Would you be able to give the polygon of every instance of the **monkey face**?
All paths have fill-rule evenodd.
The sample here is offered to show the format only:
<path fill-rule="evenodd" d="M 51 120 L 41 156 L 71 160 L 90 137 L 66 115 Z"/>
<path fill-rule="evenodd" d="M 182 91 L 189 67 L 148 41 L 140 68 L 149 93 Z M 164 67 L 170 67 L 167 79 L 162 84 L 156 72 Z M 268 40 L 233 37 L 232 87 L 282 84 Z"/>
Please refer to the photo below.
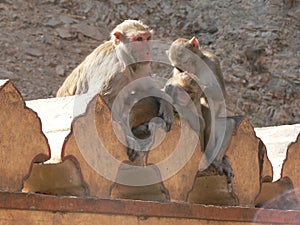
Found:
<path fill-rule="evenodd" d="M 143 62 L 147 62 L 151 61 L 151 50 L 150 41 L 152 37 L 152 30 L 150 30 L 148 26 L 146 26 L 139 21 L 131 20 L 127 20 L 122 23 L 115 28 L 112 32 L 112 39 L 115 45 L 117 51 L 117 55 L 119 59 L 127 65 Z"/>
<path fill-rule="evenodd" d="M 182 44 L 177 44 L 176 42 L 171 45 L 171 46 L 168 53 L 169 59 L 171 62 L 171 63 L 179 72 L 188 71 L 189 73 L 196 74 L 196 66 L 194 66 L 198 63 L 196 62 L 197 58 L 194 53 L 193 51 L 189 50 L 186 46 Z"/>
<path fill-rule="evenodd" d="M 167 84 L 165 88 L 165 92 L 172 97 L 174 105 L 175 104 L 177 104 L 181 106 L 187 106 L 191 99 L 190 97 L 180 85 Z"/>
<path fill-rule="evenodd" d="M 151 61 L 151 56 L 152 58 L 151 51 L 151 33 L 147 32 L 143 32 L 145 33 L 139 33 L 130 37 L 128 46 L 127 47 L 131 55 L 132 55 L 136 62 L 142 62 L 147 61 L 145 62 Z"/>

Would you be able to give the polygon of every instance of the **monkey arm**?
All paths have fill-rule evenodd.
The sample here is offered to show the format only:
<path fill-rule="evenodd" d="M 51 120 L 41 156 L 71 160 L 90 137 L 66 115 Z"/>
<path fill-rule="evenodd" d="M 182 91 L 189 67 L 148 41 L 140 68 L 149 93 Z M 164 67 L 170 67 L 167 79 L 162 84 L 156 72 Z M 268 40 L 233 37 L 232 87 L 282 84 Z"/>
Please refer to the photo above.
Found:
<path fill-rule="evenodd" d="M 164 85 L 161 81 L 161 80 L 151 77 L 148 81 L 149 82 L 145 82 L 138 88 L 137 93 L 142 92 L 146 92 L 148 96 L 152 96 L 145 99 L 150 99 L 150 102 L 148 104 L 153 105 L 154 102 L 157 107 L 158 105 L 158 110 L 155 115 L 152 112 L 152 118 L 147 120 L 149 121 L 148 122 L 153 118 L 155 117 L 159 117 L 163 120 L 161 126 L 162 124 L 163 129 L 167 132 L 170 130 L 174 119 L 174 113 L 172 103 L 173 101 L 171 97 L 165 92 Z M 146 108 L 148 112 L 151 112 L 156 107 L 152 106 L 151 108 L 147 107 L 143 107 L 144 110 Z M 145 116 L 145 113 L 149 115 L 150 114 L 144 111 L 144 114 Z M 161 120 L 159 120 L 159 123 L 161 123 Z"/>
<path fill-rule="evenodd" d="M 57 92 L 56 96 L 59 97 L 70 96 L 75 95 L 76 89 L 77 91 L 78 74 L 74 72 L 72 72 L 66 79 L 62 85 Z"/>
<path fill-rule="evenodd" d="M 169 102 L 163 99 L 160 99 L 159 102 L 160 102 L 160 106 L 158 116 L 160 116 L 163 120 L 165 123 L 163 125 L 164 130 L 168 132 L 169 131 L 170 131 L 174 118 L 174 114 L 173 107 Z"/>

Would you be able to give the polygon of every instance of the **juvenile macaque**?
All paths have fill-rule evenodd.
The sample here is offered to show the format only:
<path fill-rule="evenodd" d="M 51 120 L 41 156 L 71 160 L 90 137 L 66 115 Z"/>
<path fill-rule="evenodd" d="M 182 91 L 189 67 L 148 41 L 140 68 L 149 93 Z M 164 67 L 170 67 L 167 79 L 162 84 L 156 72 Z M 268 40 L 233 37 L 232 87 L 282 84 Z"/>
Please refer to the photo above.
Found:
<path fill-rule="evenodd" d="M 167 82 L 164 89 L 166 93 L 172 97 L 173 101 L 173 105 L 177 108 L 179 107 L 181 115 L 180 116 L 188 122 L 193 130 L 196 132 L 203 144 L 205 122 L 203 118 L 202 112 L 201 99 L 203 93 L 201 88 L 197 82 L 197 77 L 194 75 L 187 72 L 183 72 L 181 73 L 175 73 Z M 193 105 L 196 108 L 193 111 Z"/>
<path fill-rule="evenodd" d="M 213 100 L 214 104 L 214 110 L 216 116 L 224 115 L 226 110 L 222 107 L 225 96 L 226 98 L 226 93 L 224 81 L 223 76 L 218 58 L 212 53 L 208 51 L 201 49 L 198 41 L 194 36 L 191 40 L 180 38 L 174 41 L 171 46 L 168 52 L 169 58 L 173 66 L 174 66 L 173 75 L 181 72 L 186 71 L 197 76 L 201 85 L 206 87 L 203 91 L 205 97 L 209 97 Z"/>
<path fill-rule="evenodd" d="M 173 97 L 175 102 L 181 102 L 180 97 L 170 90 L 181 88 L 187 93 L 190 94 L 191 99 L 194 99 L 193 102 L 197 108 L 200 126 L 199 138 L 203 137 L 202 130 L 204 130 L 204 137 L 202 143 L 204 139 L 204 147 L 208 150 L 205 152 L 213 152 L 218 141 L 220 142 L 216 136 L 216 126 L 215 122 L 217 118 L 224 117 L 226 113 L 225 105 L 224 103 L 226 95 L 224 80 L 219 61 L 213 53 L 200 49 L 199 42 L 194 36 L 191 40 L 180 38 L 173 42 L 168 52 L 169 58 L 174 67 L 173 76 L 166 84 L 166 93 Z M 214 161 L 213 164 L 218 170 L 220 174 L 226 174 L 230 183 L 233 176 L 232 170 L 224 151 L 227 149 L 221 149 Z M 191 93 L 189 89 L 196 87 L 195 82 L 198 88 L 194 89 L 197 93 Z M 193 128 L 192 123 L 191 126 Z"/>
<path fill-rule="evenodd" d="M 180 38 L 174 41 L 171 46 L 168 52 L 169 58 L 174 68 L 173 72 L 173 76 L 183 71 L 187 71 L 189 73 L 194 74 L 197 78 L 198 83 L 202 86 L 201 98 L 202 105 L 206 105 L 210 110 L 213 117 L 219 117 L 224 116 L 225 112 L 224 103 L 224 99 L 226 95 L 224 80 L 219 61 L 216 56 L 212 53 L 208 51 L 200 49 L 199 42 L 194 36 L 191 40 Z M 210 124 L 206 124 L 206 127 L 212 130 Z M 207 117 L 203 119 L 207 122 Z M 208 97 L 211 101 L 208 103 Z M 214 146 L 208 146 L 212 148 Z"/>
<path fill-rule="evenodd" d="M 262 58 L 266 55 L 266 52 L 264 48 L 255 49 L 249 48 L 248 47 L 245 51 L 245 56 L 250 65 L 251 73 L 254 71 L 259 71 L 259 72 L 264 70 L 264 68 L 261 63 Z"/>
<path fill-rule="evenodd" d="M 67 78 L 57 92 L 57 97 L 64 96 L 75 95 L 87 93 L 92 96 L 99 93 L 103 98 L 111 109 L 116 98 L 122 89 L 137 79 L 149 76 L 151 72 L 150 66 L 151 56 L 151 50 L 150 41 L 152 37 L 152 32 L 148 26 L 137 20 L 127 20 L 116 26 L 111 33 L 111 39 L 102 44 L 98 47 L 89 55 L 85 59 L 81 64 L 77 66 Z M 173 109 L 166 104 L 160 103 L 155 106 L 159 107 L 158 116 L 162 117 L 166 124 L 164 128 L 168 131 L 171 125 L 173 117 Z M 121 95 L 121 102 L 124 102 L 134 89 L 144 90 L 148 88 L 141 85 L 134 87 Z M 128 132 L 129 127 L 125 127 L 127 134 L 128 146 L 135 146 L 138 144 Z M 119 114 L 117 119 L 124 119 Z M 117 115 L 114 111 L 112 115 Z M 121 111 L 122 109 L 116 110 Z"/>

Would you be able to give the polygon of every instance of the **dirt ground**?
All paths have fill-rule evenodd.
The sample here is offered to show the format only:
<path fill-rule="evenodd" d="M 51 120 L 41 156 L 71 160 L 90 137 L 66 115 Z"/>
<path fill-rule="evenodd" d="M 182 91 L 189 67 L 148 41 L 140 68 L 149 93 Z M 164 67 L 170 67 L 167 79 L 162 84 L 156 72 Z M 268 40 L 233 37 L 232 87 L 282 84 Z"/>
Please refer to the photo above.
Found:
<path fill-rule="evenodd" d="M 0 0 L 0 79 L 10 79 L 20 91 L 25 100 L 54 97 L 57 90 L 69 73 L 95 48 L 105 40 L 109 39 L 109 32 L 118 24 L 126 19 L 140 19 L 155 30 L 155 39 L 162 41 L 172 41 L 179 37 L 190 38 L 195 35 L 199 40 L 202 48 L 213 51 L 220 59 L 228 94 L 227 106 L 228 112 L 233 115 L 247 115 L 254 126 L 261 126 L 300 123 L 300 1 L 292 6 L 286 5 L 284 0 L 207 0 L 141 1 L 105 0 L 101 1 L 59 0 Z M 265 49 L 267 55 L 262 59 L 263 71 L 251 71 L 249 63 L 244 56 L 246 48 L 256 49 L 261 48 Z"/>

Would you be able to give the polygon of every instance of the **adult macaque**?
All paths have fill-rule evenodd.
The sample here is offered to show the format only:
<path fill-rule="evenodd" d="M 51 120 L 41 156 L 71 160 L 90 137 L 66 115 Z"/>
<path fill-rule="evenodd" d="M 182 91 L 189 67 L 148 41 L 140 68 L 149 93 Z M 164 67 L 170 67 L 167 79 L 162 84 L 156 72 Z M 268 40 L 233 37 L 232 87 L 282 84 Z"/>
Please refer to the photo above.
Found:
<path fill-rule="evenodd" d="M 57 97 L 81 94 L 92 92 L 98 93 L 104 97 L 107 103 L 111 106 L 115 98 L 118 94 L 120 90 L 133 80 L 150 75 L 150 64 L 151 54 L 149 41 L 151 40 L 152 32 L 149 27 L 143 24 L 142 22 L 134 20 L 126 20 L 117 26 L 111 33 L 111 40 L 107 41 L 99 46 L 89 55 L 85 59 L 80 65 L 76 67 L 66 79 L 63 84 L 59 89 L 57 93 Z"/>
<path fill-rule="evenodd" d="M 67 78 L 57 92 L 57 97 L 64 96 L 75 95 L 87 93 L 92 96 L 99 93 L 103 98 L 111 109 L 116 98 L 124 87 L 137 79 L 149 76 L 151 72 L 150 66 L 151 56 L 151 50 L 150 41 L 152 37 L 152 32 L 148 26 L 137 20 L 127 20 L 116 26 L 111 33 L 111 39 L 102 44 L 98 47 L 89 55 L 85 59 L 79 66 L 77 66 Z M 168 131 L 171 125 L 173 117 L 173 109 L 167 104 L 156 104 L 159 107 L 158 116 L 162 117 L 166 124 L 164 128 Z M 127 134 L 127 139 L 129 146 L 136 146 L 138 144 L 132 135 L 127 132 L 131 128 L 125 127 Z M 136 90 L 128 89 L 127 93 L 122 92 L 121 102 L 124 102 L 131 92 Z M 142 84 L 137 87 L 132 87 L 134 89 L 144 90 L 149 87 L 144 88 Z M 122 119 L 122 116 L 118 115 L 116 119 Z M 112 115 L 116 115 L 114 111 Z M 121 111 L 122 109 L 116 110 Z"/>
<path fill-rule="evenodd" d="M 223 105 L 226 94 L 225 86 L 223 76 L 218 58 L 212 53 L 208 51 L 201 49 L 198 40 L 194 37 L 189 40 L 184 38 L 180 38 L 174 41 L 171 46 L 168 52 L 169 58 L 173 66 L 174 66 L 173 75 L 181 72 L 186 71 L 197 76 L 201 85 L 206 87 L 203 91 L 205 97 L 209 97 L 213 100 L 214 104 L 214 110 L 216 116 L 224 116 L 225 112 Z"/>
<path fill-rule="evenodd" d="M 216 119 L 226 115 L 225 102 L 226 93 L 224 81 L 219 61 L 215 55 L 208 51 L 200 49 L 199 42 L 194 36 L 191 40 L 180 38 L 173 42 L 168 52 L 169 59 L 174 67 L 173 76 L 167 83 L 166 88 L 166 92 L 176 99 L 174 101 L 180 102 L 178 94 L 174 96 L 174 91 L 170 91 L 178 88 L 179 87 L 186 91 L 190 96 L 197 109 L 201 128 L 200 127 L 199 138 L 203 137 L 201 129 L 204 129 L 204 146 L 207 150 L 205 151 L 210 155 L 214 150 L 218 142 L 222 142 L 221 138 L 216 136 Z M 229 183 L 233 176 L 232 170 L 227 158 L 225 155 L 225 149 L 220 149 L 220 151 L 213 162 L 213 164 L 218 170 L 220 174 L 226 173 Z M 197 94 L 190 92 L 191 88 L 199 92 Z M 192 87 L 196 87 L 194 83 L 197 83 L 198 90 Z"/>

